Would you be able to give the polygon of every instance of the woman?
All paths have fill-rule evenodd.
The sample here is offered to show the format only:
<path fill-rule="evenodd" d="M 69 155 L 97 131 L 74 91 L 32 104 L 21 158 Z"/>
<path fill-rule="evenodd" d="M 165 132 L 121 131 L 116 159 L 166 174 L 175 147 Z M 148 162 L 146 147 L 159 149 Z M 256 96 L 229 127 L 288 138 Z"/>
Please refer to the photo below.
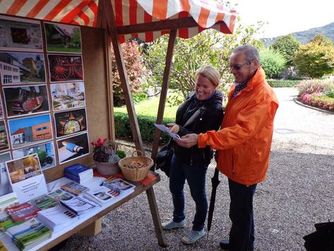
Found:
<path fill-rule="evenodd" d="M 207 148 L 200 149 L 195 146 L 189 149 L 181 147 L 174 143 L 174 154 L 172 158 L 170 172 L 170 182 L 169 186 L 172 194 L 174 208 L 173 219 L 162 224 L 163 230 L 168 230 L 185 227 L 184 202 L 184 195 L 183 190 L 186 179 L 189 184 L 191 195 L 196 205 L 196 211 L 193 223 L 192 229 L 187 235 L 182 238 L 182 242 L 186 244 L 192 244 L 205 235 L 204 227 L 208 206 L 205 188 L 205 177 L 207 169 L 213 155 L 211 148 Z M 171 131 L 181 136 L 185 135 L 192 132 L 197 133 L 205 132 L 209 130 L 217 130 L 219 127 L 223 118 L 222 101 L 222 93 L 215 89 L 219 86 L 220 77 L 219 73 L 212 66 L 204 66 L 197 71 L 195 77 L 195 93 L 182 104 L 180 106 L 176 112 L 176 124 L 169 124 Z"/>

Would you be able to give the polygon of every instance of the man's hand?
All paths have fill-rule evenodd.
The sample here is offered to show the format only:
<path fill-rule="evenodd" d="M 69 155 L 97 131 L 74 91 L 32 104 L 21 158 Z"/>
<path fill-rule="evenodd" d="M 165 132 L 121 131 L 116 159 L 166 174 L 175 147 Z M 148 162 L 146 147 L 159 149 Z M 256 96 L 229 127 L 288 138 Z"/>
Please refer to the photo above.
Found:
<path fill-rule="evenodd" d="M 180 138 L 182 139 L 175 140 L 176 143 L 181 146 L 187 148 L 189 148 L 193 146 L 197 145 L 198 135 L 196 134 L 188 134 L 182 137 Z"/>

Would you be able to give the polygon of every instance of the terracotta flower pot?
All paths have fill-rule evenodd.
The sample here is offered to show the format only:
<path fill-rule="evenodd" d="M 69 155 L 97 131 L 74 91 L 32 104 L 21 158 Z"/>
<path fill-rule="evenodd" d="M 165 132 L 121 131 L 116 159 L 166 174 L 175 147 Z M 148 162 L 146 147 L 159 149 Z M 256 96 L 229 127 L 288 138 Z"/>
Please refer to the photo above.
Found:
<path fill-rule="evenodd" d="M 103 162 L 99 162 L 95 161 L 95 164 L 98 172 L 102 175 L 112 175 L 116 173 L 120 172 L 120 169 L 117 162 L 115 163 Z"/>

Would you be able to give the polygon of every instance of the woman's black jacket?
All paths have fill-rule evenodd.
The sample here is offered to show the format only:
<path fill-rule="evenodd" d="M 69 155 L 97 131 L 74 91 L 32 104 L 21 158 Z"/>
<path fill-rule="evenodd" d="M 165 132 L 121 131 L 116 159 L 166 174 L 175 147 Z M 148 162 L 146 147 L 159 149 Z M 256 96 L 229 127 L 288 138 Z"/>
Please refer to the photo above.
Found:
<path fill-rule="evenodd" d="M 221 92 L 216 90 L 214 94 L 208 99 L 203 101 L 198 100 L 195 94 L 191 95 L 185 102 L 180 105 L 177 111 L 176 116 L 176 122 L 180 127 L 178 134 L 181 136 L 191 133 L 195 133 L 197 134 L 205 132 L 209 130 L 217 130 L 220 126 L 223 118 L 223 114 L 222 103 L 223 96 Z M 203 164 L 208 165 L 213 155 L 212 150 L 208 147 L 199 149 L 197 145 L 191 148 L 184 148 L 174 143 L 174 150 L 177 157 L 179 159 L 184 163 L 192 165 L 192 163 Z M 199 108 L 200 110 L 199 114 L 193 121 L 193 122 L 183 127 L 187 121 Z"/>

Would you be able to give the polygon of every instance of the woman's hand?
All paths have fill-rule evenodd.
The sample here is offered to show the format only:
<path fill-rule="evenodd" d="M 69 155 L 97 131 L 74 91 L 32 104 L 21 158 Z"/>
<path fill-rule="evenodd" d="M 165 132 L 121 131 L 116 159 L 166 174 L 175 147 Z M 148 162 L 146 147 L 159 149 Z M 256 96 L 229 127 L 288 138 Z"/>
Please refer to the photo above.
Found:
<path fill-rule="evenodd" d="M 178 133 L 180 129 L 179 125 L 178 125 L 174 123 L 168 123 L 167 126 L 169 128 L 170 132 L 174 133 Z"/>

